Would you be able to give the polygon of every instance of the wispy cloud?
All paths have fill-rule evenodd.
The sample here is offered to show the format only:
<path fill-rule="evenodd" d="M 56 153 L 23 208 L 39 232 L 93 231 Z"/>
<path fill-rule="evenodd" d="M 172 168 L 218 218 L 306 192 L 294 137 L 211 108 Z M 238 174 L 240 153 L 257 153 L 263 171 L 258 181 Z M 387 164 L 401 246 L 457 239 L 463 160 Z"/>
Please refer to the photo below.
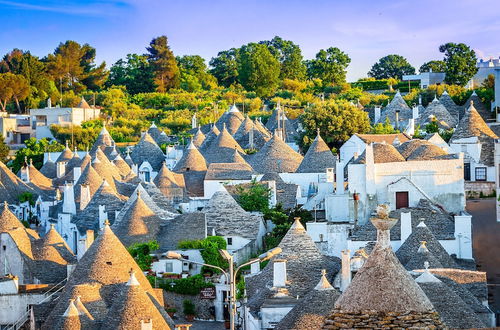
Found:
<path fill-rule="evenodd" d="M 44 2 L 38 1 L 35 3 L 12 1 L 4 0 L 0 0 L 0 7 L 9 7 L 13 9 L 32 11 L 36 11 L 57 13 L 84 16 L 110 16 L 118 14 L 123 9 L 131 5 L 124 1 L 89 1 L 84 4 L 78 3 L 65 2 L 65 5 L 58 2 Z"/>

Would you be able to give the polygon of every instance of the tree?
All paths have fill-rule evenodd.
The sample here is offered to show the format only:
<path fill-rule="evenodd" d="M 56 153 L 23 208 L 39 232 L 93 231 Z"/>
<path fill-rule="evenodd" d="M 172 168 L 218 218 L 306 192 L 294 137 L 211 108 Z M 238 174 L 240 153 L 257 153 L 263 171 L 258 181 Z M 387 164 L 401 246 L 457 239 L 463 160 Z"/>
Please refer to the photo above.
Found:
<path fill-rule="evenodd" d="M 8 157 L 10 149 L 9 147 L 5 142 L 4 138 L 2 134 L 0 134 L 0 162 L 6 163 L 7 162 L 9 157 Z"/>
<path fill-rule="evenodd" d="M 281 65 L 280 74 L 280 79 L 292 79 L 301 81 L 305 79 L 306 73 L 306 69 L 300 47 L 289 40 L 283 40 L 280 36 L 275 36 L 271 41 L 262 41 L 259 43 L 267 45 L 272 54 L 277 58 Z"/>
<path fill-rule="evenodd" d="M 152 251 L 158 250 L 159 246 L 158 242 L 156 240 L 152 240 L 144 243 L 135 243 L 130 246 L 127 249 L 130 254 L 135 260 L 141 269 L 141 270 L 145 271 L 151 269 L 151 265 L 154 258 L 150 255 Z"/>
<path fill-rule="evenodd" d="M 330 146 L 340 147 L 342 143 L 351 137 L 355 133 L 367 133 L 370 129 L 370 123 L 367 113 L 353 105 L 349 102 L 344 100 L 333 100 L 323 103 L 314 105 L 306 109 L 301 118 L 302 123 L 306 133 L 305 133 L 302 143 L 314 140 L 318 128 L 322 137 L 324 137 L 326 143 Z"/>
<path fill-rule="evenodd" d="M 400 132 L 396 130 L 395 130 L 393 126 L 392 126 L 388 117 L 386 117 L 386 119 L 384 123 L 378 123 L 374 125 L 370 133 L 373 134 L 392 134 Z"/>
<path fill-rule="evenodd" d="M 372 67 L 368 74 L 371 77 L 378 79 L 382 79 L 395 78 L 402 81 L 402 75 L 410 75 L 415 74 L 415 68 L 411 66 L 407 59 L 399 55 L 391 54 L 393 55 L 388 55 L 382 58 L 376 63 Z"/>
<path fill-rule="evenodd" d="M 21 113 L 21 109 L 20 102 L 28 97 L 30 89 L 27 80 L 23 76 L 14 74 L 9 72 L 5 73 L 0 73 L 0 105 L 3 111 L 5 111 L 7 103 L 14 99 L 18 112 Z"/>
<path fill-rule="evenodd" d="M 180 82 L 180 71 L 178 67 L 177 62 L 173 53 L 168 45 L 168 41 L 166 36 L 162 36 L 152 39 L 148 48 L 147 46 L 148 56 L 148 60 L 153 70 L 154 76 L 154 82 L 157 87 L 157 92 L 165 92 L 171 88 L 175 88 L 179 86 Z"/>
<path fill-rule="evenodd" d="M 432 71 L 433 72 L 445 72 L 446 68 L 446 64 L 444 61 L 440 60 L 433 60 L 420 65 L 422 66 L 418 69 L 420 73 Z"/>
<path fill-rule="evenodd" d="M 388 80 L 387 78 L 387 84 L 389 88 L 389 89 L 392 93 L 393 89 L 393 86 L 397 84 L 398 84 L 399 81 L 397 79 L 393 78 L 389 78 Z"/>
<path fill-rule="evenodd" d="M 26 79 L 30 89 L 28 97 L 22 102 L 22 108 L 32 108 L 39 107 L 41 102 L 45 101 L 49 97 L 57 99 L 59 95 L 58 91 L 53 81 L 47 73 L 47 69 L 45 63 L 39 60 L 38 57 L 31 55 L 29 51 L 24 51 L 17 49 L 15 49 L 5 55 L 0 63 L 0 73 L 4 73 L 9 72 L 14 74 L 21 75 Z"/>
<path fill-rule="evenodd" d="M 482 86 L 483 88 L 490 89 L 494 89 L 495 85 L 495 75 L 493 74 L 489 74 L 487 78 L 483 81 Z"/>
<path fill-rule="evenodd" d="M 209 63 L 210 67 L 211 67 L 210 72 L 217 80 L 219 84 L 225 87 L 229 87 L 234 84 L 238 81 L 238 63 L 239 49 L 233 48 L 232 49 L 224 51 L 219 52 L 216 57 L 212 58 Z"/>
<path fill-rule="evenodd" d="M 64 43 L 60 43 L 53 53 L 48 55 L 46 59 L 48 72 L 54 80 L 58 82 L 59 88 L 79 92 L 86 89 L 96 90 L 102 87 L 107 78 L 108 74 L 105 68 L 105 61 L 98 66 L 94 63 L 96 54 L 96 50 L 88 44 L 81 45 L 75 41 L 69 40 Z"/>
<path fill-rule="evenodd" d="M 204 60 L 201 56 L 197 55 L 187 55 L 180 57 L 176 57 L 179 68 L 181 72 L 181 88 L 182 88 L 188 91 L 194 91 L 198 89 L 210 90 L 217 87 L 217 81 L 215 77 L 211 74 L 207 72 L 207 67 Z M 196 88 L 192 87 L 196 84 Z"/>
<path fill-rule="evenodd" d="M 338 48 L 334 47 L 329 47 L 326 51 L 322 49 L 316 54 L 315 58 L 307 62 L 307 74 L 310 79 L 319 78 L 325 83 L 336 85 L 346 82 L 346 70 L 351 61 L 349 56 Z"/>
<path fill-rule="evenodd" d="M 271 192 L 267 187 L 253 180 L 248 187 L 238 187 L 237 191 L 238 195 L 237 200 L 241 207 L 245 210 L 251 212 L 256 211 L 261 212 L 265 212 L 269 207 L 269 200 Z"/>
<path fill-rule="evenodd" d="M 462 43 L 457 44 L 455 43 L 447 43 L 440 46 L 439 51 L 444 54 L 444 61 L 446 65 L 445 70 L 446 76 L 444 81 L 448 84 L 454 84 L 462 86 L 466 85 L 469 80 L 476 74 L 478 69 L 476 68 L 477 58 L 475 52 L 468 46 Z"/>
<path fill-rule="evenodd" d="M 128 93 L 133 95 L 139 93 L 145 93 L 154 91 L 153 73 L 150 65 L 147 59 L 147 55 L 127 54 L 126 59 L 121 59 L 111 66 L 109 78 L 106 84 L 108 87 L 115 86 L 125 86 Z"/>
<path fill-rule="evenodd" d="M 50 141 L 45 138 L 38 140 L 35 138 L 31 138 L 25 141 L 26 147 L 19 149 L 16 153 L 15 158 L 12 163 L 14 173 L 17 173 L 24 163 L 26 158 L 33 161 L 34 166 L 38 169 L 42 168 L 43 162 L 43 157 L 45 152 L 56 152 L 63 151 L 65 147 L 61 144 L 54 140 Z"/>
<path fill-rule="evenodd" d="M 247 90 L 254 91 L 260 97 L 269 97 L 275 92 L 279 85 L 280 64 L 276 57 L 272 55 L 267 46 L 263 44 L 250 43 L 240 48 L 240 59 L 238 69 L 239 79 L 241 83 Z"/>

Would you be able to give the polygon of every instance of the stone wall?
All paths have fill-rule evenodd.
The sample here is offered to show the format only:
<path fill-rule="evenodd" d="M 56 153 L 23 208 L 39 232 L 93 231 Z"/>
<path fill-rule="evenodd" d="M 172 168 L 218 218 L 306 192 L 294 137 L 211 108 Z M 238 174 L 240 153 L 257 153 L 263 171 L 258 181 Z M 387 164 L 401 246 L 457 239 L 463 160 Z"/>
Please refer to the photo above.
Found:
<path fill-rule="evenodd" d="M 481 194 L 482 193 L 484 197 L 485 196 L 490 196 L 494 194 L 495 192 L 495 182 L 479 181 L 466 181 L 465 184 L 465 193 L 467 198 L 479 198 Z"/>
<path fill-rule="evenodd" d="M 366 311 L 354 313 L 352 312 L 348 312 L 336 311 L 326 320 L 323 329 L 348 329 L 355 328 L 378 329 L 383 328 L 438 329 L 445 328 L 439 319 L 439 316 L 437 312 L 422 313 L 410 312 L 403 313 L 393 312 L 386 313 L 374 311 Z"/>
<path fill-rule="evenodd" d="M 211 320 L 215 319 L 214 303 L 214 299 L 201 299 L 199 295 L 194 296 L 190 295 L 184 295 L 164 290 L 164 295 L 165 309 L 172 308 L 176 308 L 177 310 L 175 317 L 184 317 L 183 310 L 183 300 L 191 300 L 195 304 L 196 308 L 196 319 Z"/>

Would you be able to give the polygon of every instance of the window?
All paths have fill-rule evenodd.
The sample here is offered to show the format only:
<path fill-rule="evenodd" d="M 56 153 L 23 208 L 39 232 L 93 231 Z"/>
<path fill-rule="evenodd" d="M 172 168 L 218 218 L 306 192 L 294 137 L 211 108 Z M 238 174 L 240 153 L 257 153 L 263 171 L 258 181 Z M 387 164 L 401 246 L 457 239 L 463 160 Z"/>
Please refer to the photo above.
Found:
<path fill-rule="evenodd" d="M 173 263 L 171 262 L 166 262 L 165 267 L 165 272 L 168 273 L 172 273 L 173 271 Z"/>
<path fill-rule="evenodd" d="M 396 192 L 396 209 L 404 208 L 408 208 L 409 206 L 409 199 L 408 192 Z"/>
<path fill-rule="evenodd" d="M 232 239 L 233 238 L 229 237 L 227 239 L 227 245 L 232 245 Z"/>
<path fill-rule="evenodd" d="M 475 177 L 476 181 L 486 181 L 486 168 L 484 167 L 478 167 L 476 168 L 475 169 Z"/>
<path fill-rule="evenodd" d="M 319 236 L 320 242 L 323 242 L 323 234 L 320 234 Z"/>
<path fill-rule="evenodd" d="M 144 181 L 146 182 L 150 182 L 150 173 L 149 171 L 145 171 L 144 174 L 144 179 L 145 177 Z"/>

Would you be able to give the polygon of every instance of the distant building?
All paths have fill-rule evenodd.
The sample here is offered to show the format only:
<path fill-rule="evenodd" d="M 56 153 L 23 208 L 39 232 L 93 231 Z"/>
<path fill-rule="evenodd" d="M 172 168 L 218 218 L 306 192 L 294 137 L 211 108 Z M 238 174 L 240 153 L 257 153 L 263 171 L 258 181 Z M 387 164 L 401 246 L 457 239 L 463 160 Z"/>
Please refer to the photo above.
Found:
<path fill-rule="evenodd" d="M 0 112 L 0 133 L 3 137 L 5 142 L 8 144 L 20 144 L 31 137 L 31 131 L 29 123 L 29 116 L 23 115 L 17 115 L 9 114 L 6 112 Z"/>
<path fill-rule="evenodd" d="M 54 124 L 68 127 L 72 125 L 81 125 L 82 122 L 99 118 L 100 113 L 100 109 L 91 108 L 82 96 L 81 102 L 76 107 L 66 108 L 55 108 L 49 107 L 41 109 L 30 109 L 30 115 L 31 127 L 34 132 L 34 136 L 38 139 L 47 138 L 54 138 L 50 130 L 50 126 Z"/>
<path fill-rule="evenodd" d="M 481 59 L 477 62 L 476 66 L 478 69 L 477 73 L 474 76 L 468 83 L 465 87 L 472 89 L 479 87 L 489 75 L 495 75 L 495 70 L 500 68 L 500 58 L 490 58 L 489 60 L 485 60 Z"/>
<path fill-rule="evenodd" d="M 445 78 L 445 73 L 441 72 L 432 72 L 432 70 L 428 71 L 430 72 L 423 72 L 417 75 L 403 75 L 403 81 L 413 81 L 417 80 L 420 81 L 420 87 L 423 89 L 435 84 L 438 85 L 442 84 Z"/>

